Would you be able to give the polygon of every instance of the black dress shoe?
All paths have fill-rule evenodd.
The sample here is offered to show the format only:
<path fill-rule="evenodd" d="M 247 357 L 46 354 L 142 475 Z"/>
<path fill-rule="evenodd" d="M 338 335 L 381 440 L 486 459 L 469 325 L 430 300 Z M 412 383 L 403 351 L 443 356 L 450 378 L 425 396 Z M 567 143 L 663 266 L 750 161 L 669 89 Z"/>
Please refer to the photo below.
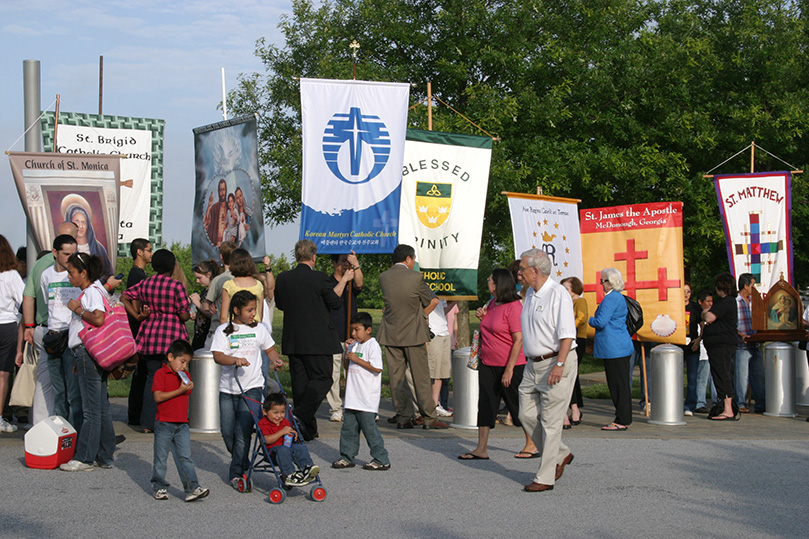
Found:
<path fill-rule="evenodd" d="M 397 416 L 393 416 L 387 419 L 387 421 L 389 424 L 393 424 L 397 423 Z"/>
<path fill-rule="evenodd" d="M 397 423 L 397 430 L 404 429 L 413 429 L 415 424 L 411 421 L 406 421 L 408 422 L 401 423 Z"/>
<path fill-rule="evenodd" d="M 445 422 L 440 420 L 436 420 L 434 423 L 430 424 L 424 423 L 423 425 L 423 429 L 447 429 L 451 426 L 449 424 Z"/>
<path fill-rule="evenodd" d="M 126 437 L 123 435 L 116 435 L 115 437 L 115 441 L 116 445 L 118 445 L 122 443 L 126 440 Z"/>

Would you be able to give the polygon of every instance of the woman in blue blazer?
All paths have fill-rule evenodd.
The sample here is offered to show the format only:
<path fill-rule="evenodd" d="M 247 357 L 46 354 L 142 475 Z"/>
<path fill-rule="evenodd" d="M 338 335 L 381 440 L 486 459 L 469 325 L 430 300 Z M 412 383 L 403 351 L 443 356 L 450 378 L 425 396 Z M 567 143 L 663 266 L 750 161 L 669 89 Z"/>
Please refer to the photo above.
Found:
<path fill-rule="evenodd" d="M 595 329 L 594 346 L 594 357 L 604 360 L 605 371 L 608 386 L 616 411 L 615 420 L 601 429 L 608 431 L 625 431 L 632 421 L 629 360 L 633 350 L 633 344 L 626 325 L 628 311 L 625 298 L 621 293 L 624 283 L 620 271 L 614 268 L 606 268 L 600 272 L 600 282 L 605 294 L 604 298 L 589 321 L 589 325 Z"/>

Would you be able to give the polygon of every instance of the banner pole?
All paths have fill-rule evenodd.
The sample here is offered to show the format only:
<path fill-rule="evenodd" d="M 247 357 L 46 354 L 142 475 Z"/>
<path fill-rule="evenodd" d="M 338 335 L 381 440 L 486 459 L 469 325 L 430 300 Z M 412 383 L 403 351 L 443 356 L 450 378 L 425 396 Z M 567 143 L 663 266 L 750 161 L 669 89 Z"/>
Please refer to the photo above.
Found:
<path fill-rule="evenodd" d="M 755 141 L 751 141 L 751 157 L 750 168 L 750 172 L 753 173 L 755 172 L 755 167 L 754 163 L 755 157 Z"/>
<path fill-rule="evenodd" d="M 225 70 L 223 66 L 221 69 L 222 99 L 223 108 L 222 106 L 223 115 L 223 120 L 227 120 L 227 100 L 226 89 L 225 74 Z"/>
<path fill-rule="evenodd" d="M 98 116 L 102 115 L 103 91 L 103 55 L 100 55 L 99 60 L 99 97 Z"/>
<path fill-rule="evenodd" d="M 645 414 L 647 418 L 650 417 L 650 413 L 648 391 L 648 384 L 646 364 L 646 360 L 645 347 L 643 346 L 643 342 L 638 335 L 638 341 L 641 345 L 641 349 L 642 363 L 641 362 L 642 370 L 644 391 L 645 409 Z"/>
<path fill-rule="evenodd" d="M 24 135 L 24 148 L 26 152 L 42 152 L 42 138 L 41 125 L 39 120 L 41 105 L 41 91 L 40 60 L 23 60 L 24 109 L 24 125 L 27 130 Z M 33 268 L 37 258 L 39 246 L 29 222 L 26 218 L 26 259 L 28 268 Z"/>
<path fill-rule="evenodd" d="M 432 97 L 431 82 L 427 82 L 427 96 L 428 118 L 428 131 L 433 131 L 432 112 Z"/>
<path fill-rule="evenodd" d="M 52 152 L 57 154 L 57 148 L 58 148 L 57 144 L 58 124 L 60 105 L 60 94 L 56 94 L 56 101 L 54 119 L 54 126 L 53 143 Z"/>

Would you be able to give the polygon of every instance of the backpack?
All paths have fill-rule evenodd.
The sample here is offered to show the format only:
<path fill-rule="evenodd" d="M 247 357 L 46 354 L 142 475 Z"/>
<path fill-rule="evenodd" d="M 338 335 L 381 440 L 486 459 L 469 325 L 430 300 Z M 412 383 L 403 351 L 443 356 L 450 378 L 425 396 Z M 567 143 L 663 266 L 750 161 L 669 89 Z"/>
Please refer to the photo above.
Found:
<path fill-rule="evenodd" d="M 643 325 L 643 311 L 641 305 L 634 299 L 624 295 L 628 311 L 626 319 L 626 323 L 628 331 L 631 337 L 639 331 Z"/>

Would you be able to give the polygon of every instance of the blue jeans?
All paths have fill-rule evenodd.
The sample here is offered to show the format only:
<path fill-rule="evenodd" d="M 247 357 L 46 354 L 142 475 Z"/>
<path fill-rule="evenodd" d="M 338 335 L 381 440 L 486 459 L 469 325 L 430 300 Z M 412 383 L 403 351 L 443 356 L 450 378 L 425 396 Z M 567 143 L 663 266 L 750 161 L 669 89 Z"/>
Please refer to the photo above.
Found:
<path fill-rule="evenodd" d="M 293 442 L 289 448 L 283 445 L 270 447 L 270 454 L 275 457 L 275 461 L 279 468 L 282 475 L 289 476 L 295 472 L 295 463 L 301 471 L 308 466 L 312 466 L 313 462 L 307 448 L 301 442 Z"/>
<path fill-rule="evenodd" d="M 101 464 L 112 464 L 116 443 L 107 389 L 107 372 L 99 368 L 87 352 L 85 346 L 81 345 L 72 350 L 76 362 L 78 374 L 78 384 L 80 389 L 83 406 L 83 422 L 82 429 L 78 436 L 77 447 L 74 458 L 84 463 L 91 464 L 96 461 Z"/>
<path fill-rule="evenodd" d="M 70 349 L 66 347 L 61 357 L 48 357 L 48 366 L 54 394 L 54 413 L 68 420 L 78 433 L 81 429 L 83 420 L 82 399 L 77 374 L 73 373 L 76 359 Z"/>
<path fill-rule="evenodd" d="M 157 407 L 152 390 L 152 386 L 155 374 L 162 366 L 165 359 L 165 355 L 143 355 L 140 360 L 145 366 L 147 374 L 143 394 L 140 421 L 140 426 L 145 429 L 154 430 Z"/>
<path fill-rule="evenodd" d="M 340 439 L 340 455 L 351 463 L 357 455 L 359 450 L 359 434 L 363 433 L 369 446 L 371 455 L 373 459 L 384 464 L 390 464 L 388 453 L 384 446 L 383 440 L 375 421 L 376 414 L 371 412 L 345 409 L 344 411 Z"/>
<path fill-rule="evenodd" d="M 169 451 L 171 450 L 185 493 L 191 493 L 199 486 L 194 463 L 191 457 L 190 436 L 189 428 L 187 423 L 175 423 L 156 421 L 154 433 L 153 473 L 151 483 L 154 491 L 169 488 L 169 483 L 165 480 L 167 469 L 167 459 Z"/>
<path fill-rule="evenodd" d="M 684 365 L 686 369 L 686 395 L 684 405 L 685 410 L 693 412 L 697 408 L 698 394 L 698 388 L 699 352 L 695 352 L 689 350 L 684 352 Z M 703 387 L 703 399 L 705 394 L 704 385 Z M 689 344 L 686 348 L 690 348 Z"/>
<path fill-rule="evenodd" d="M 249 408 L 241 394 L 232 394 L 220 392 L 219 396 L 220 414 L 220 427 L 225 445 L 231 456 L 231 461 L 229 469 L 229 479 L 241 477 L 249 467 L 249 452 L 255 418 L 261 417 L 261 410 L 262 388 L 253 388 L 245 392 L 249 405 Z"/>
<path fill-rule="evenodd" d="M 760 347 L 754 348 L 741 348 L 737 349 L 735 357 L 735 385 L 734 389 L 736 402 L 739 407 L 746 406 L 746 396 L 748 384 L 748 377 L 752 392 L 752 397 L 755 402 L 755 411 L 762 412 L 765 410 L 765 382 L 764 365 Z"/>
<path fill-rule="evenodd" d="M 715 403 L 717 399 L 716 389 L 710 374 L 710 366 L 709 361 L 705 360 L 706 361 L 700 361 L 697 370 L 696 396 L 697 400 L 695 410 L 706 406 L 706 392 L 707 386 L 710 380 L 710 388 L 712 401 Z"/>

